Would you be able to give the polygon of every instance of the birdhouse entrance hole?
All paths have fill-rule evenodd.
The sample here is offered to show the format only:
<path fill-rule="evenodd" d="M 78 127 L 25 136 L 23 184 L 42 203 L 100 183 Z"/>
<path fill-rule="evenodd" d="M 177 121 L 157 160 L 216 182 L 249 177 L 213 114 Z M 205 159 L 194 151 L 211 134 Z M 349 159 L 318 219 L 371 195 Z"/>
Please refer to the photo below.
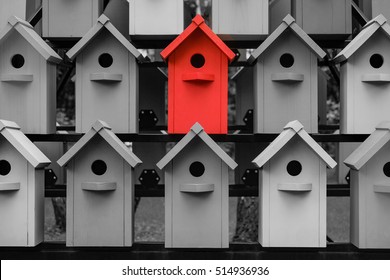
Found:
<path fill-rule="evenodd" d="M 370 58 L 370 65 L 374 68 L 378 69 L 378 68 L 382 67 L 382 66 L 384 62 L 383 56 L 379 54 L 373 54 Z"/>
<path fill-rule="evenodd" d="M 104 53 L 100 55 L 98 60 L 101 67 L 106 68 L 110 67 L 113 63 L 113 58 L 110 54 L 106 53 Z"/>
<path fill-rule="evenodd" d="M 189 170 L 192 176 L 197 177 L 199 177 L 203 175 L 205 171 L 205 166 L 200 162 L 193 162 L 190 166 Z"/>
<path fill-rule="evenodd" d="M 103 175 L 107 171 L 107 167 L 106 163 L 102 160 L 97 160 L 92 163 L 91 169 L 94 174 L 99 176 Z"/>
<path fill-rule="evenodd" d="M 11 166 L 9 162 L 5 160 L 1 160 L 0 163 L 0 175 L 5 176 L 9 174 L 11 170 Z"/>
<path fill-rule="evenodd" d="M 302 170 L 302 164 L 301 166 L 300 162 L 293 160 L 295 161 L 290 161 L 287 166 L 287 172 L 292 176 L 296 176 L 300 174 Z"/>
<path fill-rule="evenodd" d="M 388 162 L 384 165 L 383 170 L 384 174 L 388 177 L 390 177 L 390 162 Z"/>
<path fill-rule="evenodd" d="M 191 65 L 196 68 L 200 68 L 204 66 L 205 62 L 205 58 L 204 57 L 202 54 L 194 54 L 191 58 Z"/>
<path fill-rule="evenodd" d="M 284 68 L 288 68 L 292 67 L 294 63 L 294 59 L 293 55 L 289 54 L 290 53 L 287 53 L 283 54 L 280 58 L 280 63 Z"/>
<path fill-rule="evenodd" d="M 23 67 L 23 66 L 25 62 L 25 60 L 23 56 L 19 54 L 14 55 L 11 59 L 11 63 L 14 68 L 18 69 L 22 67 Z"/>

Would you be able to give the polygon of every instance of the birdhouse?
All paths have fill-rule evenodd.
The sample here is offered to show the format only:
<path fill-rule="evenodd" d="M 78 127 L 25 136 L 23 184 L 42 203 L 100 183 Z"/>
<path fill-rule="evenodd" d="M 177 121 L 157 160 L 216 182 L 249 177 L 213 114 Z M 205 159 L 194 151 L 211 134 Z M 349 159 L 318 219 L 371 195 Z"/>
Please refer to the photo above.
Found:
<path fill-rule="evenodd" d="M 67 165 L 67 231 L 66 242 L 67 246 L 132 246 L 133 239 L 134 177 L 134 168 L 142 162 L 120 141 L 107 124 L 98 120 L 87 133 L 57 161 L 60 166 Z"/>
<path fill-rule="evenodd" d="M 390 112 L 387 107 L 390 102 L 390 95 L 387 94 L 390 89 L 390 53 L 387 51 L 390 46 L 390 26 L 382 15 L 380 15 L 365 25 L 363 29 L 334 59 L 334 63 L 341 63 L 341 80 L 340 93 L 341 99 L 340 104 L 341 108 L 340 125 L 341 133 L 357 133 L 359 134 L 372 133 L 377 123 L 390 119 Z M 363 112 L 370 112 L 368 115 Z"/>
<path fill-rule="evenodd" d="M 258 41 L 264 38 L 268 33 L 268 27 L 269 17 L 268 19 L 269 4 L 269 0 L 246 0 L 242 1 L 230 0 L 212 0 L 212 30 L 221 38 L 226 41 L 243 40 L 243 41 L 250 40 Z"/>
<path fill-rule="evenodd" d="M 86 132 L 93 123 L 98 119 L 103 119 L 113 124 L 112 130 L 118 133 L 136 133 L 138 130 L 138 67 L 137 60 L 141 62 L 145 60 L 141 53 L 119 32 L 104 14 L 98 20 L 95 26 L 71 49 L 67 52 L 67 56 L 72 60 L 76 59 L 76 132 Z"/>
<path fill-rule="evenodd" d="M 298 121 L 294 121 L 287 124 L 281 133 L 253 162 L 260 170 L 259 181 L 259 242 L 264 247 L 326 247 L 326 242 L 326 166 L 332 168 L 336 166 L 336 162 L 311 138 Z"/>
<path fill-rule="evenodd" d="M 359 0 L 359 5 L 362 10 L 366 16 L 370 19 L 374 18 L 379 15 L 381 14 L 385 16 L 386 18 L 390 18 L 390 2 L 387 0 Z"/>
<path fill-rule="evenodd" d="M 59 55 L 44 42 L 30 24 L 15 17 L 11 17 L 8 21 L 8 25 L 0 33 L 0 118 L 11 120 L 17 122 L 24 133 L 54 133 L 56 129 L 56 65 L 62 61 Z"/>
<path fill-rule="evenodd" d="M 26 20 L 28 11 L 27 11 L 29 4 L 30 4 L 35 1 L 31 0 L 3 0 L 1 1 L 0 2 L 0 31 L 4 28 L 5 28 L 8 22 L 8 20 L 11 16 L 15 16 L 24 20 Z"/>
<path fill-rule="evenodd" d="M 229 245 L 228 198 L 229 200 L 228 169 L 234 169 L 237 165 L 206 133 L 200 124 L 196 123 L 184 137 L 157 163 L 157 167 L 165 170 L 165 246 L 169 248 L 191 247 L 196 248 L 227 248 Z"/>
<path fill-rule="evenodd" d="M 270 5 L 271 23 L 271 27 L 276 27 L 275 22 L 280 21 L 285 15 L 290 14 L 296 19 L 298 25 L 309 35 L 317 39 L 327 40 L 344 39 L 352 34 L 352 13 L 351 0 L 279 0 L 274 0 Z"/>
<path fill-rule="evenodd" d="M 361 143 L 357 142 L 338 142 L 340 143 L 335 143 L 335 152 L 336 162 L 340 163 L 344 162 L 347 157 L 354 151 L 358 148 Z M 350 170 L 347 166 L 343 164 L 338 164 L 336 168 L 336 172 L 337 180 L 338 184 L 349 184 L 350 182 Z"/>
<path fill-rule="evenodd" d="M 292 17 L 289 15 L 284 18 L 282 23 L 252 54 L 247 61 L 250 63 L 257 61 L 254 67 L 254 133 L 276 133 L 282 129 L 285 123 L 295 119 L 299 120 L 306 127 L 308 132 L 315 134 L 318 130 L 318 85 L 317 81 L 318 77 L 318 59 L 322 59 L 327 55 L 296 23 Z"/>
<path fill-rule="evenodd" d="M 46 38 L 67 38 L 71 37 L 80 38 L 84 36 L 93 26 L 103 11 L 103 4 L 104 0 L 75 0 L 71 1 L 67 0 L 42 0 L 42 36 Z"/>
<path fill-rule="evenodd" d="M 235 55 L 211 30 L 205 23 L 201 16 L 197 15 L 193 20 L 189 27 L 180 35 L 166 48 L 161 53 L 162 58 L 168 62 L 168 133 L 187 133 L 194 123 L 199 122 L 204 128 L 207 133 L 218 133 L 222 134 L 227 133 L 228 75 L 228 63 L 234 59 Z"/>
<path fill-rule="evenodd" d="M 129 27 L 131 39 L 173 39 L 184 30 L 184 0 L 161 0 L 157 1 L 153 0 L 129 0 Z"/>
<path fill-rule="evenodd" d="M 351 193 L 351 243 L 359 248 L 390 249 L 390 226 L 389 222 L 390 208 L 390 141 L 390 122 L 384 122 L 377 126 L 375 131 L 343 162 L 351 169 L 350 181 Z"/>
<path fill-rule="evenodd" d="M 0 223 L 0 246 L 35 246 L 43 241 L 44 215 L 44 172 L 43 168 L 50 164 L 50 160 L 21 132 L 20 128 L 16 123 L 8 121 L 0 120 L 0 132 L 1 136 L 0 143 Z"/>
<path fill-rule="evenodd" d="M 292 0 L 275 0 L 269 2 L 269 18 L 270 32 L 273 32 L 280 24 L 283 20 L 288 14 L 292 14 Z"/>

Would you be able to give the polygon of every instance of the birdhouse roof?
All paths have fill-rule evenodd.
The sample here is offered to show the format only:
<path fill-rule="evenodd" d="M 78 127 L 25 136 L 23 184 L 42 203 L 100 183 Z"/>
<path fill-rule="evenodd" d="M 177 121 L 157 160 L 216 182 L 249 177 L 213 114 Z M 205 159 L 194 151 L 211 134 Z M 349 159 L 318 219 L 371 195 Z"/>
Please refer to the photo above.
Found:
<path fill-rule="evenodd" d="M 322 148 L 304 129 L 303 125 L 298 121 L 292 121 L 285 126 L 282 132 L 262 153 L 252 161 L 257 167 L 261 168 L 291 140 L 296 135 L 300 137 L 313 151 L 315 153 L 331 168 L 334 168 L 337 164 Z"/>
<path fill-rule="evenodd" d="M 366 24 L 363 28 L 361 32 L 346 46 L 334 59 L 334 63 L 340 63 L 347 60 L 366 42 L 379 30 L 382 30 L 387 37 L 390 38 L 390 26 L 387 22 L 387 19 L 383 15 L 379 15 L 373 19 Z"/>
<path fill-rule="evenodd" d="M 253 63 L 273 44 L 285 31 L 289 30 L 293 32 L 304 44 L 316 54 L 319 59 L 323 59 L 326 55 L 326 54 L 303 30 L 295 21 L 295 20 L 291 15 L 287 15 L 283 20 L 281 24 L 277 27 L 273 33 L 269 35 L 265 41 L 254 51 L 248 59 L 248 63 Z"/>
<path fill-rule="evenodd" d="M 80 40 L 74 47 L 69 50 L 66 54 L 69 58 L 69 59 L 74 60 L 83 49 L 90 44 L 97 35 L 105 29 L 109 31 L 133 56 L 140 62 L 144 62 L 147 60 L 143 56 L 130 42 L 116 27 L 112 24 L 107 16 L 103 14 L 98 18 L 97 22 Z"/>
<path fill-rule="evenodd" d="M 66 153 L 56 162 L 61 166 L 64 166 L 81 150 L 97 135 L 101 136 L 130 166 L 135 167 L 142 163 L 142 162 L 122 141 L 112 132 L 111 128 L 105 122 L 101 121 L 97 121 L 87 133 Z"/>
<path fill-rule="evenodd" d="M 35 31 L 31 25 L 27 22 L 18 18 L 15 16 L 11 16 L 8 20 L 8 24 L 0 32 L 0 45 L 14 30 L 17 32 L 39 53 L 40 53 L 45 60 L 54 63 L 58 63 L 62 62 L 62 59 Z"/>
<path fill-rule="evenodd" d="M 344 163 L 349 167 L 356 170 L 360 170 L 385 144 L 387 144 L 390 139 L 390 122 L 386 121 L 388 122 L 383 122 L 377 126 L 374 132 L 349 156 L 345 159 Z"/>
<path fill-rule="evenodd" d="M 204 21 L 203 16 L 197 15 L 192 19 L 192 23 L 172 42 L 160 53 L 161 57 L 166 61 L 170 55 L 195 31 L 198 30 L 202 31 L 210 40 L 212 42 L 227 56 L 230 62 L 236 57 L 235 53 L 227 47 L 227 45 L 208 27 Z M 196 45 L 193 46 L 196 48 Z"/>
<path fill-rule="evenodd" d="M 0 132 L 3 137 L 26 159 L 34 168 L 43 168 L 49 165 L 52 162 L 32 143 L 20 129 L 20 128 L 16 123 L 9 121 L 4 120 L 0 120 Z"/>
<path fill-rule="evenodd" d="M 226 154 L 212 139 L 204 130 L 202 126 L 198 122 L 192 126 L 192 127 L 188 133 L 156 164 L 159 169 L 163 169 L 170 162 L 192 141 L 195 137 L 199 137 L 213 152 L 232 169 L 234 169 L 237 167 L 237 163 Z"/>

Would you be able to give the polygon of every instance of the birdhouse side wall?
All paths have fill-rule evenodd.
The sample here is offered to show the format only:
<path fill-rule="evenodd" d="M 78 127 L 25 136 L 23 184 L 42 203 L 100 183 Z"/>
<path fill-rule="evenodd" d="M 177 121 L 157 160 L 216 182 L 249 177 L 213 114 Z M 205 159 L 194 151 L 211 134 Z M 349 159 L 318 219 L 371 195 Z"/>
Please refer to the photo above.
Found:
<path fill-rule="evenodd" d="M 56 70 L 55 66 L 49 63 L 17 32 L 13 31 L 6 40 L 1 43 L 0 50 L 0 118 L 10 120 L 18 123 L 24 133 L 55 133 L 56 89 Z"/>
<path fill-rule="evenodd" d="M 172 36 L 180 34 L 183 30 L 184 26 L 184 0 L 162 0 L 158 1 L 150 0 L 129 0 L 129 14 L 130 12 L 129 21 L 130 19 L 129 27 L 130 35 L 152 36 L 155 35 Z"/>
<path fill-rule="evenodd" d="M 35 197 L 30 198 L 31 193 L 30 188 L 34 187 L 34 182 L 30 180 L 28 166 L 29 164 L 19 152 L 2 136 L 0 136 L 0 153 L 3 164 L 8 162 L 10 169 L 7 175 L 2 168 L 1 172 L 6 175 L 0 176 L 0 184 L 12 184 L 7 187 L 8 191 L 0 191 L 0 205 L 1 209 L 0 214 L 0 246 L 32 246 L 28 239 L 29 234 L 33 235 L 32 228 L 30 226 L 33 221 L 30 221 L 29 218 L 33 219 L 35 216 L 35 211 L 28 213 L 31 210 L 27 203 L 34 202 Z M 13 184 L 17 184 L 18 190 L 12 190 Z"/>
<path fill-rule="evenodd" d="M 262 240 L 271 247 L 326 247 L 326 164 L 296 135 L 292 140 L 283 147 L 263 168 L 261 193 L 265 200 L 269 197 L 269 201 L 262 201 L 260 205 L 264 207 L 265 205 L 269 206 L 269 210 L 264 210 L 269 212 L 268 219 L 262 213 L 260 223 L 263 223 L 262 230 Z M 299 162 L 302 171 L 297 175 L 291 175 L 288 171 L 288 166 L 297 166 L 292 162 Z M 269 218 L 269 228 L 264 227 Z M 270 240 L 267 242 L 267 236 Z"/>
<path fill-rule="evenodd" d="M 135 59 L 122 44 L 107 31 L 104 30 L 78 56 L 76 62 L 76 132 L 84 133 L 88 131 L 93 123 L 98 119 L 103 120 L 111 125 L 113 131 L 117 133 L 138 133 L 138 66 Z M 112 56 L 112 64 L 108 67 L 103 67 L 99 62 L 99 57 L 107 57 Z M 94 77 L 98 75 L 107 77 Z"/>
<path fill-rule="evenodd" d="M 260 37 L 268 34 L 268 5 L 269 5 L 267 0 L 247 0 L 243 1 L 227 0 L 214 0 L 212 8 L 212 27 L 213 31 L 224 39 L 228 40 L 234 38 L 242 38 L 242 39 L 255 37 L 260 38 Z"/>
<path fill-rule="evenodd" d="M 192 126 L 198 121 L 207 133 L 223 134 L 227 133 L 227 128 L 228 124 L 227 120 L 228 94 L 228 60 L 226 56 L 208 37 L 198 30 L 191 34 L 175 51 L 169 58 L 168 81 L 168 133 L 187 133 Z M 204 66 L 197 68 L 191 64 L 191 58 L 195 55 L 202 55 L 204 58 Z M 185 80 L 186 75 L 201 75 L 202 80 L 204 75 L 211 76 L 213 81 L 197 80 Z M 196 42 L 196 48 L 194 48 L 194 42 Z"/>
<path fill-rule="evenodd" d="M 27 213 L 28 217 L 28 246 L 35 246 L 44 241 L 44 202 L 45 195 L 44 190 L 45 186 L 44 177 L 44 169 L 36 169 L 30 164 L 28 164 L 28 208 L 29 208 Z"/>
<path fill-rule="evenodd" d="M 103 4 L 104 0 L 77 0 L 73 1 L 63 0 L 43 0 L 42 5 L 42 27 L 43 37 L 53 37 L 57 38 L 76 37 L 83 37 L 96 22 L 98 17 L 100 16 L 103 11 Z"/>
<path fill-rule="evenodd" d="M 318 130 L 318 75 L 317 56 L 291 32 L 284 32 L 271 47 L 262 54 L 254 67 L 254 97 L 255 101 L 254 124 L 254 133 L 279 133 L 288 122 L 294 120 L 298 120 L 304 125 L 306 130 L 310 133 L 316 133 Z M 286 58 L 292 58 L 292 65 L 290 60 L 282 67 L 282 61 Z"/>
<path fill-rule="evenodd" d="M 370 39 L 369 41 L 362 45 L 346 63 L 342 65 L 341 76 L 341 112 L 341 129 L 342 133 L 372 133 L 378 123 L 390 119 L 390 112 L 387 105 L 390 103 L 390 96 L 388 93 L 390 89 L 390 83 L 382 81 L 382 76 L 390 76 L 390 56 L 388 49 L 390 42 L 383 32 L 377 31 Z M 370 112 L 369 116 L 364 112 Z"/>
<path fill-rule="evenodd" d="M 367 6 L 371 6 L 369 12 L 368 17 L 369 15 L 370 19 L 375 17 L 381 14 L 385 16 L 388 19 L 390 19 L 390 2 L 386 0 L 366 0 L 367 4 Z"/>
<path fill-rule="evenodd" d="M 166 172 L 166 183 L 171 183 L 171 185 L 167 185 L 166 195 L 167 215 L 171 212 L 172 217 L 167 219 L 166 230 L 167 241 L 166 248 L 171 241 L 172 247 L 179 248 L 187 247 L 198 248 L 224 248 L 228 247 L 229 238 L 228 217 L 228 168 L 216 154 L 206 145 L 199 139 L 194 139 L 186 148 L 173 159 L 172 164 L 172 173 Z M 191 168 L 200 163 L 204 168 L 204 172 L 201 176 L 197 177 L 191 173 Z M 197 192 L 195 185 L 201 186 L 212 185 L 212 190 L 205 192 Z M 173 224 L 168 224 L 170 220 Z M 185 187 L 186 191 L 182 190 Z"/>
<path fill-rule="evenodd" d="M 133 174 L 125 164 L 123 158 L 110 146 L 101 137 L 95 137 L 74 157 L 73 178 L 72 190 L 69 199 L 73 199 L 73 216 L 70 216 L 70 223 L 73 224 L 73 246 L 126 246 L 132 243 L 133 208 L 133 182 L 131 177 Z M 87 183 L 89 185 L 97 183 L 115 185 L 115 190 L 97 191 L 83 189 Z M 104 161 L 106 168 L 105 174 L 100 175 L 94 171 L 93 166 L 98 161 Z"/>
<path fill-rule="evenodd" d="M 335 35 L 350 34 L 352 30 L 352 15 L 351 0 L 331 0 L 327 1 L 315 0 L 293 0 L 293 16 L 296 20 L 297 24 L 301 26 L 306 33 L 315 35 L 319 34 L 330 34 Z"/>
<path fill-rule="evenodd" d="M 292 15 L 292 5 L 291 0 L 275 0 L 277 1 L 270 2 L 269 5 L 269 20 L 270 32 L 268 33 L 271 33 L 281 24 L 283 20 L 288 14 Z"/>
<path fill-rule="evenodd" d="M 361 178 L 361 173 L 365 173 L 364 167 L 360 171 L 352 170 L 351 169 L 350 178 L 350 237 L 351 243 L 358 247 L 365 247 L 365 241 L 366 237 L 365 228 L 365 221 L 364 214 L 366 210 L 366 205 L 364 195 L 364 189 L 360 185 L 365 182 L 364 178 Z"/>

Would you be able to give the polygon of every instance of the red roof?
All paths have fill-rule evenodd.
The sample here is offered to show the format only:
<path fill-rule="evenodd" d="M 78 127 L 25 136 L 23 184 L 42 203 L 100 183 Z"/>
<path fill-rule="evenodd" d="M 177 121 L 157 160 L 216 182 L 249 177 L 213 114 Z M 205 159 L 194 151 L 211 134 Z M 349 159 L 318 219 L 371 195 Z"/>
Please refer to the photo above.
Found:
<path fill-rule="evenodd" d="M 176 48 L 182 44 L 194 31 L 198 29 L 202 31 L 228 58 L 230 62 L 236 57 L 235 53 L 229 49 L 225 43 L 206 25 L 204 20 L 202 16 L 197 15 L 192 19 L 192 23 L 172 42 L 160 53 L 161 57 L 165 60 L 174 52 Z"/>

